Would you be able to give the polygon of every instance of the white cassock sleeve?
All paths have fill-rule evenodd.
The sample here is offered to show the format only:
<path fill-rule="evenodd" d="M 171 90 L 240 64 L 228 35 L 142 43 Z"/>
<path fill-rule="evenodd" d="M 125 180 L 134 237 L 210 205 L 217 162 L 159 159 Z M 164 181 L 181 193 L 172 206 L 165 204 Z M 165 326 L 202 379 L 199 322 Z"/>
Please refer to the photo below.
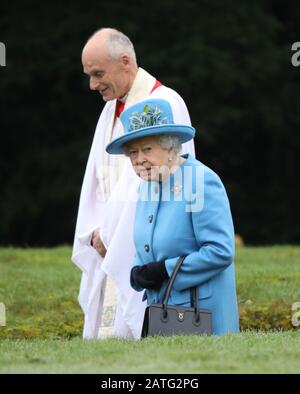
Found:
<path fill-rule="evenodd" d="M 99 254 L 91 245 L 91 236 L 94 229 L 100 226 L 103 213 L 105 209 L 105 202 L 101 195 L 101 190 L 99 190 L 99 180 L 97 176 L 96 167 L 101 161 L 101 142 L 102 138 L 101 131 L 101 125 L 105 125 L 105 119 L 107 115 L 107 106 L 105 106 L 99 119 L 93 141 L 87 164 L 81 191 L 75 234 L 72 255 L 72 260 L 78 267 L 82 271 L 82 275 L 78 299 L 80 305 L 84 313 L 85 317 L 83 336 L 85 338 L 96 338 L 100 324 L 99 313 L 103 301 L 100 296 L 101 289 L 106 276 L 101 267 L 103 260 Z"/>

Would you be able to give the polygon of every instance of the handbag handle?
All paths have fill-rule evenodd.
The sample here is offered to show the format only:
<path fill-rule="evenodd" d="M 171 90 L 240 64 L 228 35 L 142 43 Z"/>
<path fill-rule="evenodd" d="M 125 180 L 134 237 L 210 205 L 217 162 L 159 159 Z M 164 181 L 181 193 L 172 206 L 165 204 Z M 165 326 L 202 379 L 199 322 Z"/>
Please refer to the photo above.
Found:
<path fill-rule="evenodd" d="M 176 276 L 182 264 L 186 257 L 187 256 L 181 256 L 178 260 L 173 271 L 171 276 L 167 284 L 167 286 L 165 290 L 162 303 L 163 309 L 163 317 L 166 318 L 167 314 L 167 305 L 172 287 L 176 278 Z M 198 289 L 196 286 L 190 289 L 191 295 L 191 306 L 196 309 L 195 310 L 195 321 L 198 322 L 200 317 L 198 305 Z"/>

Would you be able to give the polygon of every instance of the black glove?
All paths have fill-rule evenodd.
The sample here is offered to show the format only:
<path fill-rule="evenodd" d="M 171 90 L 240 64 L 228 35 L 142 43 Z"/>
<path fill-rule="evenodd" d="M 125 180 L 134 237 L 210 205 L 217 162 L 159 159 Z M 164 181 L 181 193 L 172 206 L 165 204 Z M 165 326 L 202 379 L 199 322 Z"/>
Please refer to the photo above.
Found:
<path fill-rule="evenodd" d="M 135 283 L 139 286 L 143 288 L 148 289 L 159 290 L 163 282 L 168 278 L 168 274 L 165 266 L 165 262 L 152 262 L 142 266 L 138 266 L 134 267 L 131 271 L 131 282 Z"/>

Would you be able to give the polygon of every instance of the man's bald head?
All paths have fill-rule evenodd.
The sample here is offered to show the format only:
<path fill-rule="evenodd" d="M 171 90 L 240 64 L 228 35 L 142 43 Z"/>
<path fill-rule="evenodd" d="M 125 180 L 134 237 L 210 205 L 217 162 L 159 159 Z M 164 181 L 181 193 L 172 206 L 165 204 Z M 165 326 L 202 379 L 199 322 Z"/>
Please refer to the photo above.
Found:
<path fill-rule="evenodd" d="M 83 49 L 82 54 L 82 62 L 85 73 L 90 76 L 90 89 L 99 91 L 105 101 L 109 101 L 117 98 L 121 98 L 127 95 L 132 85 L 138 70 L 134 48 L 130 40 L 123 33 L 111 28 L 104 28 L 95 32 L 89 39 Z"/>
<path fill-rule="evenodd" d="M 92 48 L 101 49 L 101 51 L 106 50 L 108 55 L 112 57 L 112 59 L 118 59 L 122 54 L 126 53 L 131 58 L 134 65 L 137 66 L 135 50 L 133 45 L 129 38 L 124 34 L 116 29 L 110 28 L 103 28 L 98 30 L 90 37 L 85 46 L 83 50 L 83 54 Z"/>

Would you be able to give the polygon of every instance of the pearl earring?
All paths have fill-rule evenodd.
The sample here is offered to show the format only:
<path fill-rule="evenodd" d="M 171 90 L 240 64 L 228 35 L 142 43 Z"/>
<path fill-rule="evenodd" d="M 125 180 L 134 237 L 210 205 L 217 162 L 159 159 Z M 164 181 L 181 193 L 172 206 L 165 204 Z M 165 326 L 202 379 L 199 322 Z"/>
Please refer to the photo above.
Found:
<path fill-rule="evenodd" d="M 168 161 L 172 161 L 173 159 L 169 157 L 168 160 Z"/>

